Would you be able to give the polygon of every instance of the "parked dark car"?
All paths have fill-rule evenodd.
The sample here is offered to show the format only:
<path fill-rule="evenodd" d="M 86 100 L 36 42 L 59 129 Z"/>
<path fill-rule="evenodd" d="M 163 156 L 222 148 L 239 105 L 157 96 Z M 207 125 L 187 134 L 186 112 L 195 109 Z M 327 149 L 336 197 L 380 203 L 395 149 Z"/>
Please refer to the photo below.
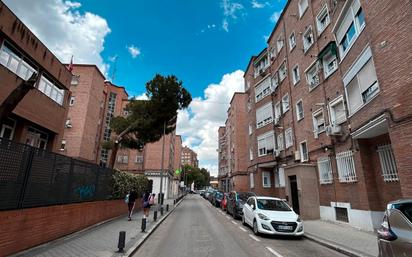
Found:
<path fill-rule="evenodd" d="M 223 197 L 223 192 L 221 191 L 215 191 L 213 195 L 212 204 L 217 207 L 220 207 L 221 205 L 221 204 Z"/>
<path fill-rule="evenodd" d="M 412 199 L 407 199 L 403 200 L 399 200 L 388 203 L 381 226 L 381 227 L 377 232 L 378 236 L 379 254 L 380 257 L 398 257 L 411 256 L 412 252 L 412 245 L 411 241 L 412 237 Z"/>
<path fill-rule="evenodd" d="M 232 215 L 234 219 L 237 219 L 243 216 L 243 206 L 247 199 L 252 196 L 256 196 L 256 194 L 252 192 L 243 192 L 231 191 L 227 197 L 226 210 L 227 213 Z"/>

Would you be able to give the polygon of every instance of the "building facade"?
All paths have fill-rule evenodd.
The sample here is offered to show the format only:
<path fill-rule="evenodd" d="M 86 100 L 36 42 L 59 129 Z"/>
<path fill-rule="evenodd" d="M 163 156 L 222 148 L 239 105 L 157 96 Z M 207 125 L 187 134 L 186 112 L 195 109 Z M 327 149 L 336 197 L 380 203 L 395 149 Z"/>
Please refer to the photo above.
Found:
<path fill-rule="evenodd" d="M 230 106 L 227 112 L 227 119 L 224 127 L 219 128 L 218 134 L 219 140 L 219 150 L 218 148 L 219 161 L 218 174 L 219 188 L 226 192 L 233 190 L 238 191 L 249 191 L 248 180 L 248 174 L 247 170 L 248 164 L 248 156 L 247 143 L 248 129 L 245 125 L 247 122 L 247 115 L 246 106 L 248 94 L 236 92 L 233 96 L 230 103 Z"/>
<path fill-rule="evenodd" d="M 186 146 L 185 145 L 182 149 L 181 160 L 182 167 L 184 165 L 189 165 L 193 167 L 198 167 L 198 164 L 197 153 L 193 151 L 193 150 Z"/>
<path fill-rule="evenodd" d="M 65 155 L 79 159 L 99 164 L 100 160 L 99 158 L 102 145 L 102 133 L 104 121 L 106 96 L 105 87 L 105 78 L 96 65 L 74 64 L 72 72 L 74 76 L 70 88 L 71 95 L 69 101 L 69 109 L 65 125 L 65 129 L 60 151 Z"/>
<path fill-rule="evenodd" d="M 0 104 L 25 80 L 29 79 L 34 73 L 38 74 L 38 78 L 33 89 L 27 93 L 3 124 L 0 124 L 0 137 L 47 150 L 58 152 L 60 148 L 68 107 L 69 93 L 68 89 L 71 83 L 72 75 L 67 69 L 57 58 L 11 11 L 4 3 L 0 2 L 0 23 L 1 27 L 0 36 L 0 82 L 1 86 L 0 95 Z"/>
<path fill-rule="evenodd" d="M 375 1 L 353 0 L 344 1 L 290 0 L 286 5 L 268 40 L 268 46 L 256 56 L 252 57 L 245 73 L 245 91 L 248 97 L 247 102 L 249 137 L 248 147 L 249 153 L 249 189 L 259 194 L 285 198 L 304 219 L 321 219 L 344 222 L 366 230 L 374 230 L 381 222 L 384 208 L 390 200 L 412 197 L 412 187 L 410 171 L 412 159 L 407 150 L 412 143 L 412 94 L 408 87 L 412 80 L 412 69 L 405 69 L 412 60 L 412 55 L 406 55 L 412 44 L 404 35 L 412 20 L 411 2 L 405 1 Z"/>

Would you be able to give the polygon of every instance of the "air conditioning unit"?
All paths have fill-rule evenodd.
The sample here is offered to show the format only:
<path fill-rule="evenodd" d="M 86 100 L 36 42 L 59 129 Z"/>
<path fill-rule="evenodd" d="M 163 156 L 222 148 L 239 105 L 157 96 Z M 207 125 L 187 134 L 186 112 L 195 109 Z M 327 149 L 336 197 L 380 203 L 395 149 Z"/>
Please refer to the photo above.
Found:
<path fill-rule="evenodd" d="M 326 127 L 326 134 L 329 136 L 338 136 L 342 134 L 342 129 L 340 125 L 331 125 Z"/>
<path fill-rule="evenodd" d="M 295 161 L 300 161 L 301 157 L 300 155 L 300 151 L 295 151 L 294 153 L 294 157 Z"/>

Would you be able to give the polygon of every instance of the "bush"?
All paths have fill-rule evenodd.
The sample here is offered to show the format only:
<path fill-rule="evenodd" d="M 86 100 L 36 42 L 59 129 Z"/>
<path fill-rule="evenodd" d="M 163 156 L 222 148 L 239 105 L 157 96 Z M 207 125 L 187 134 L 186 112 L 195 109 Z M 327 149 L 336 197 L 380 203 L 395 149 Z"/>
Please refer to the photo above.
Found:
<path fill-rule="evenodd" d="M 149 180 L 143 175 L 138 175 L 126 172 L 120 171 L 116 171 L 114 175 L 113 176 L 114 180 L 113 191 L 113 197 L 117 199 L 125 197 L 125 196 L 129 191 L 130 190 L 135 190 L 138 196 L 141 196 L 148 188 L 149 184 Z"/>

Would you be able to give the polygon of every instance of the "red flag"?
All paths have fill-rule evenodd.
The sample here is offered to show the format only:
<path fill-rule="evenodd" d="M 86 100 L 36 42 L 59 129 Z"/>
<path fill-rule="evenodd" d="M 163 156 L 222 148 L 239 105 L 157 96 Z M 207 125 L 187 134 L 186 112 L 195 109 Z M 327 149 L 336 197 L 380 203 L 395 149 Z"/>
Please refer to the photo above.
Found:
<path fill-rule="evenodd" d="M 73 55 L 72 55 L 70 63 L 68 67 L 69 72 L 72 72 L 73 70 Z"/>

